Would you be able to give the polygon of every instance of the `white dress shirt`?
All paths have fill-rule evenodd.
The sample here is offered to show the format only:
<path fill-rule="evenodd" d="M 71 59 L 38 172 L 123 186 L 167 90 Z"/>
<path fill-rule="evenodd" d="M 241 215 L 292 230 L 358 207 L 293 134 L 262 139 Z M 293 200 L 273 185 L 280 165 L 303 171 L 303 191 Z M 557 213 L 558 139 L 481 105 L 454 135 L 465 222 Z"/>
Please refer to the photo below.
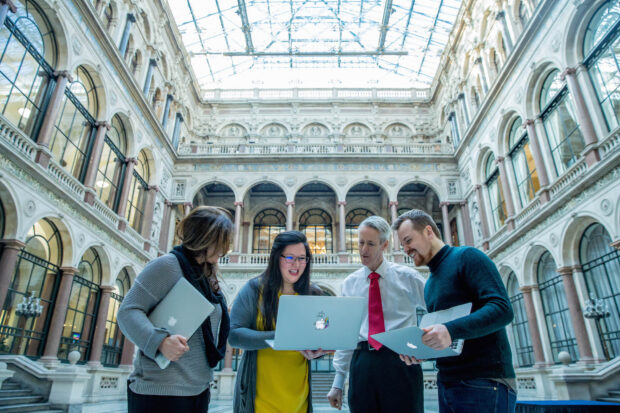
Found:
<path fill-rule="evenodd" d="M 426 309 L 424 298 L 424 290 L 425 280 L 415 269 L 401 265 L 389 262 L 384 259 L 382 263 L 375 272 L 380 275 L 379 282 L 385 326 L 386 331 L 417 325 L 417 308 Z M 370 281 L 368 277 L 372 271 L 365 266 L 351 274 L 343 281 L 341 292 L 341 296 L 352 296 L 368 298 Z M 333 363 L 336 372 L 333 387 L 342 389 L 349 370 L 350 363 L 354 350 L 340 350 L 335 352 Z M 366 305 L 363 314 L 359 337 L 359 342 L 368 340 L 368 305 Z"/>

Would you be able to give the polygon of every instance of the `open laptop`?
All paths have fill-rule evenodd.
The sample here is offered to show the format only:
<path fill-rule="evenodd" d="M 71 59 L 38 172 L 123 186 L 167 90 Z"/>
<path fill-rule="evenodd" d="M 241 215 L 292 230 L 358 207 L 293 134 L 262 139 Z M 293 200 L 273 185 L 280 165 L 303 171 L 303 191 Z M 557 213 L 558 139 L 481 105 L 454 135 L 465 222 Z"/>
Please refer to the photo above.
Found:
<path fill-rule="evenodd" d="M 266 340 L 267 344 L 276 350 L 316 350 L 320 348 L 326 350 L 338 350 L 355 349 L 359 340 L 359 334 L 363 313 L 367 300 L 361 297 L 302 296 L 298 295 L 282 295 L 280 299 L 274 340 Z"/>
<path fill-rule="evenodd" d="M 192 336 L 214 309 L 214 305 L 212 304 L 184 278 L 181 278 L 148 316 L 149 319 L 154 326 L 159 328 L 163 328 L 169 331 L 171 335 L 180 335 L 188 339 Z M 158 352 L 155 358 L 156 362 L 161 369 L 165 369 L 171 362 Z"/>
<path fill-rule="evenodd" d="M 436 350 L 429 347 L 422 343 L 423 328 L 436 324 L 442 324 L 469 315 L 471 311 L 472 303 L 467 303 L 447 309 L 426 314 L 422 317 L 419 328 L 414 326 L 389 331 L 372 335 L 373 338 L 397 353 L 412 356 L 420 360 L 426 360 L 460 355 L 462 351 L 464 343 L 462 339 L 454 340 L 450 347 L 442 350 Z"/>

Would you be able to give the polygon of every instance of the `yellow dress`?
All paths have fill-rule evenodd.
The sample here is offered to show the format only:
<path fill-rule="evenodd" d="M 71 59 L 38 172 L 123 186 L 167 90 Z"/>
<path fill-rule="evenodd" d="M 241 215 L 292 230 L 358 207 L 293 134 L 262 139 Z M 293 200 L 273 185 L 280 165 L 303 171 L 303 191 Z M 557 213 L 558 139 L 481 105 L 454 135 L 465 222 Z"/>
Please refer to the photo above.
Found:
<path fill-rule="evenodd" d="M 308 381 L 308 364 L 304 356 L 296 351 L 276 351 L 271 348 L 258 350 L 257 357 L 255 413 L 307 413 L 309 388 Z M 262 315 L 259 305 L 257 320 L 257 329 L 263 331 Z"/>

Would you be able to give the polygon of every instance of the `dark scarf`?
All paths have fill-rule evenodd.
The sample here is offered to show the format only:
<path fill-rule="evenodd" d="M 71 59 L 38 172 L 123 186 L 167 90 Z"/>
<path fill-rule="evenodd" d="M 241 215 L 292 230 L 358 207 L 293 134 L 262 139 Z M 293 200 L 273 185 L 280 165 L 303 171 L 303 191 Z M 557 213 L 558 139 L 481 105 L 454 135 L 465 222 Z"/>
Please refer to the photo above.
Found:
<path fill-rule="evenodd" d="M 220 305 L 222 310 L 222 314 L 218 340 L 216 346 L 209 317 L 208 316 L 201 326 L 206 349 L 206 354 L 209 366 L 213 369 L 224 356 L 226 351 L 226 344 L 230 329 L 230 321 L 225 297 L 221 291 L 216 294 L 212 291 L 206 278 L 203 274 L 203 268 L 195 260 L 190 252 L 182 246 L 175 246 L 171 252 L 178 260 L 184 276 L 208 301 L 215 305 Z"/>

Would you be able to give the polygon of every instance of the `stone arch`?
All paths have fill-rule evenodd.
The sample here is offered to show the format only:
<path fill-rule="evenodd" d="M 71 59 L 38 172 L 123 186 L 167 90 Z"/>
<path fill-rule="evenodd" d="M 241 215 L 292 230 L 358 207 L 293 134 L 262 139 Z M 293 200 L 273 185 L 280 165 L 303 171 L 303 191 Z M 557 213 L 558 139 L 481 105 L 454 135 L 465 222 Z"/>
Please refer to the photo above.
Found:
<path fill-rule="evenodd" d="M 47 211 L 43 213 L 34 215 L 28 222 L 24 222 L 25 226 L 22 231 L 18 239 L 24 241 L 26 240 L 27 234 L 31 227 L 36 223 L 45 218 L 54 224 L 59 232 L 62 245 L 62 258 L 60 267 L 74 267 L 76 260 L 74 256 L 75 244 L 74 240 L 75 240 L 73 229 L 66 223 L 65 218 L 62 214 L 54 213 L 50 213 Z"/>
<path fill-rule="evenodd" d="M 266 183 L 272 184 L 278 187 L 284 194 L 287 200 L 289 198 L 289 193 L 285 185 L 275 179 L 274 177 L 262 177 L 255 180 L 246 185 L 242 195 L 241 201 L 245 200 L 246 198 L 250 196 L 250 192 L 252 188 L 259 184 Z"/>
<path fill-rule="evenodd" d="M 597 223 L 603 226 L 612 237 L 612 232 L 610 227 L 606 221 L 602 217 L 592 213 L 579 213 L 564 223 L 561 233 L 559 245 L 561 246 L 560 250 L 562 259 L 561 265 L 574 265 L 580 263 L 579 250 L 580 241 L 586 229 L 591 225 Z"/>
<path fill-rule="evenodd" d="M 81 259 L 86 252 L 92 247 L 97 253 L 99 257 L 101 262 L 102 276 L 100 285 L 111 285 L 106 281 L 112 272 L 110 256 L 105 248 L 103 243 L 99 242 L 94 242 L 96 243 L 91 243 L 77 251 L 74 267 L 78 268 Z"/>
<path fill-rule="evenodd" d="M 111 121 L 114 116 L 118 116 L 122 122 L 125 129 L 127 141 L 126 144 L 126 151 L 125 155 L 128 156 L 128 154 L 134 153 L 136 146 L 136 139 L 134 126 L 132 122 L 131 117 L 126 110 L 122 109 L 112 114 L 107 121 Z"/>
<path fill-rule="evenodd" d="M 342 191 L 339 191 L 337 185 L 323 178 L 313 177 L 311 180 L 305 181 L 294 187 L 292 191 L 293 197 L 297 196 L 298 192 L 305 186 L 312 183 L 320 183 L 325 185 L 333 191 L 336 196 L 337 200 L 344 200 Z"/>
<path fill-rule="evenodd" d="M 422 184 L 426 186 L 434 192 L 440 200 L 447 199 L 447 194 L 443 192 L 438 188 L 436 183 L 432 182 L 428 179 L 423 177 L 414 177 L 416 178 L 405 180 L 396 188 L 395 193 L 396 195 L 406 186 L 410 184 Z M 391 198 L 393 201 L 396 197 L 393 199 Z"/>
<path fill-rule="evenodd" d="M 560 265 L 557 255 L 554 252 L 551 246 L 542 241 L 538 241 L 530 245 L 525 255 L 525 258 L 522 263 L 521 273 L 523 274 L 522 281 L 523 279 L 523 285 L 537 285 L 537 267 L 539 259 L 545 252 L 549 252 L 555 261 L 556 265 Z"/>
<path fill-rule="evenodd" d="M 543 83 L 549 73 L 561 67 L 558 62 L 549 61 L 545 61 L 532 70 L 529 75 L 526 83 L 525 106 L 527 118 L 534 119 L 541 111 L 539 100 L 540 95 Z"/>
<path fill-rule="evenodd" d="M 499 134 L 497 143 L 498 149 L 498 154 L 504 156 L 510 151 L 509 138 L 511 127 L 514 121 L 520 117 L 523 121 L 523 119 L 516 109 L 509 109 L 502 117 L 499 123 Z"/>
<path fill-rule="evenodd" d="M 98 69 L 97 71 L 97 63 L 89 59 L 86 61 L 77 62 L 71 67 L 70 72 L 75 80 L 75 75 L 79 67 L 81 67 L 85 70 L 92 81 L 96 96 L 97 113 L 91 113 L 95 120 L 108 119 L 108 109 L 107 95 L 104 81 Z"/>
<path fill-rule="evenodd" d="M 563 46 L 561 49 L 563 53 L 562 57 L 568 66 L 576 66 L 582 63 L 585 57 L 583 52 L 583 46 L 586 29 L 591 20 L 601 7 L 613 1 L 605 0 L 596 0 L 592 2 L 582 2 L 574 7 L 568 21 L 568 26 L 563 32 Z M 561 71 L 563 66 L 559 66 Z"/>
<path fill-rule="evenodd" d="M 346 185 L 344 192 L 346 197 L 352 188 L 359 184 L 366 183 L 375 185 L 381 189 L 388 197 L 388 199 L 392 199 L 390 197 L 391 193 L 389 189 L 384 183 L 377 180 L 370 179 L 364 178 L 359 178 Z"/>
<path fill-rule="evenodd" d="M 213 184 L 221 184 L 226 186 L 232 191 L 234 195 L 235 201 L 239 201 L 239 192 L 235 189 L 238 187 L 231 182 L 227 179 L 217 177 L 219 178 L 214 178 L 201 181 L 197 184 L 190 188 L 188 192 L 191 194 L 190 200 L 194 200 L 200 191 L 206 186 Z"/>
<path fill-rule="evenodd" d="M 475 175 L 474 180 L 475 180 L 474 184 L 481 184 L 486 181 L 485 172 L 485 165 L 488 157 L 492 154 L 497 158 L 496 152 L 488 145 L 484 145 L 486 146 L 481 147 L 478 153 L 475 158 L 474 165 Z"/>
<path fill-rule="evenodd" d="M 135 154 L 135 158 L 137 158 L 141 152 L 145 153 L 148 164 L 149 170 L 149 178 L 147 181 L 147 185 L 154 185 L 157 181 L 157 175 L 158 171 L 156 167 L 157 163 L 153 152 L 150 146 L 142 146 Z"/>
<path fill-rule="evenodd" d="M 48 0 L 44 0 L 40 1 L 32 1 L 39 9 L 46 19 L 54 33 L 56 61 L 54 62 L 49 62 L 55 70 L 68 70 L 70 63 L 73 59 L 71 47 L 61 47 L 61 45 L 66 45 L 71 44 L 68 37 L 68 33 L 71 33 L 66 26 L 66 19 L 62 18 L 59 18 L 59 11 L 57 5 L 53 4 L 53 2 Z"/>

